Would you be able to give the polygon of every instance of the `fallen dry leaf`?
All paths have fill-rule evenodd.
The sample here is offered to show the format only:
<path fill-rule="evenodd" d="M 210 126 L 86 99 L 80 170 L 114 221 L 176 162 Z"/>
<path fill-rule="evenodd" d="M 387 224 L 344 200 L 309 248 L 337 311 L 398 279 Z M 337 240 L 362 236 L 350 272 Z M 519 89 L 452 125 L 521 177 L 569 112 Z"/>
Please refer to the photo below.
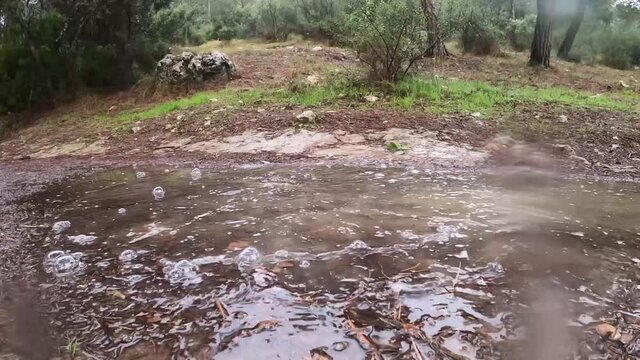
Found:
<path fill-rule="evenodd" d="M 126 296 L 121 292 L 117 290 L 113 290 L 109 292 L 110 294 L 110 295 L 123 300 L 126 299 Z"/>
<path fill-rule="evenodd" d="M 161 321 L 162 320 L 160 316 L 158 314 L 154 314 L 153 316 L 147 318 L 147 323 L 156 323 Z"/>

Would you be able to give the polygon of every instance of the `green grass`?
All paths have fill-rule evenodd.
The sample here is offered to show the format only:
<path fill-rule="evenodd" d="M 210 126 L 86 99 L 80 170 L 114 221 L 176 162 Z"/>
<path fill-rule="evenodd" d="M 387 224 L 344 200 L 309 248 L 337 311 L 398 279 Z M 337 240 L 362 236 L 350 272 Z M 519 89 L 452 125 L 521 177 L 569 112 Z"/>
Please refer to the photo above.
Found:
<path fill-rule="evenodd" d="M 362 101 L 365 95 L 381 92 L 379 90 L 344 80 L 334 80 L 324 85 L 310 86 L 300 82 L 281 89 L 265 88 L 242 89 L 230 88 L 214 92 L 200 92 L 192 96 L 158 104 L 142 110 L 121 113 L 116 118 L 122 123 L 159 117 L 175 111 L 189 109 L 209 103 L 230 107 L 249 105 L 289 104 L 304 107 L 327 106 L 389 106 L 406 110 L 414 110 L 421 109 L 437 113 L 468 112 L 480 112 L 484 115 L 513 109 L 518 104 L 552 103 L 579 108 L 598 108 L 610 110 L 636 112 L 640 111 L 640 95 L 633 93 L 596 94 L 559 87 L 540 88 L 528 86 L 498 86 L 478 81 L 458 80 L 435 78 L 413 77 L 396 84 L 385 99 L 375 104 L 368 104 Z"/>
<path fill-rule="evenodd" d="M 394 106 L 404 109 L 411 109 L 419 106 L 434 112 L 491 112 L 503 110 L 520 103 L 555 103 L 580 108 L 598 108 L 621 111 L 640 111 L 640 95 L 627 93 L 623 96 L 604 94 L 597 95 L 589 92 L 557 87 L 539 88 L 529 86 L 519 87 L 496 86 L 478 81 L 439 79 L 411 78 L 399 83 L 396 87 L 392 100 Z"/>

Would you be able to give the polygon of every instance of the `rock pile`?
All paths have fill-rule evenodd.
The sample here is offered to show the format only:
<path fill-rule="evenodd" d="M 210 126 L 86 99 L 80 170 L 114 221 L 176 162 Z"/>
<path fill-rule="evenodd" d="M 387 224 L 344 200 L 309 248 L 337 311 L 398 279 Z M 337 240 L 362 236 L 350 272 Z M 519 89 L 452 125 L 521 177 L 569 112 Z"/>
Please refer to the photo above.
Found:
<path fill-rule="evenodd" d="M 160 82 L 175 85 L 180 85 L 192 83 L 197 83 L 209 80 L 214 80 L 227 77 L 229 78 L 235 75 L 236 69 L 234 64 L 227 55 L 221 52 L 215 51 L 207 54 L 196 54 L 189 52 L 184 52 L 179 56 L 171 54 L 166 55 L 158 64 L 158 74 Z"/>

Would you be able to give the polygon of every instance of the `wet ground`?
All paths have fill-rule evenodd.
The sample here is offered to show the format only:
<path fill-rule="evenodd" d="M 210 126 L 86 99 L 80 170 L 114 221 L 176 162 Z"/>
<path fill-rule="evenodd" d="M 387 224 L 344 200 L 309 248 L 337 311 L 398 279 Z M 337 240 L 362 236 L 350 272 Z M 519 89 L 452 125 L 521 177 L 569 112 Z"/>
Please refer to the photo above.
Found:
<path fill-rule="evenodd" d="M 585 335 L 595 325 L 618 318 L 626 324 L 616 355 L 632 354 L 638 350 L 633 330 L 640 319 L 640 206 L 638 185 L 518 175 L 500 176 L 375 167 L 264 165 L 202 170 L 143 167 L 107 171 L 67 181 L 29 199 L 30 205 L 43 213 L 24 224 L 32 234 L 34 247 L 29 252 L 38 286 L 43 318 L 13 319 L 16 323 L 41 324 L 71 344 L 82 357 L 167 358 L 173 355 L 183 358 L 250 359 L 259 354 L 263 359 L 350 358 L 556 359 L 581 354 L 595 358 L 607 350 L 585 341 Z M 42 358 L 42 353 L 57 348 L 51 345 L 36 352 L 22 349 L 25 358 Z"/>

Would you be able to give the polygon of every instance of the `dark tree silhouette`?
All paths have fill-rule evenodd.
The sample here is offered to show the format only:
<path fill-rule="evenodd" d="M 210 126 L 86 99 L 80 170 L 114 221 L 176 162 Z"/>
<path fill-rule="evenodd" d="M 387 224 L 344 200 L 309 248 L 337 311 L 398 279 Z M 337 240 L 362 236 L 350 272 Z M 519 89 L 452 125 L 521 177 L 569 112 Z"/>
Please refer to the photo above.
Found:
<path fill-rule="evenodd" d="M 574 41 L 584 19 L 587 4 L 587 0 L 580 0 L 577 4 L 576 12 L 574 14 L 570 25 L 567 31 L 564 39 L 558 51 L 558 57 L 568 59 Z"/>
<path fill-rule="evenodd" d="M 537 66 L 550 67 L 551 40 L 552 36 L 553 0 L 537 0 L 537 9 L 538 11 L 531 52 L 529 63 L 532 66 Z"/>

